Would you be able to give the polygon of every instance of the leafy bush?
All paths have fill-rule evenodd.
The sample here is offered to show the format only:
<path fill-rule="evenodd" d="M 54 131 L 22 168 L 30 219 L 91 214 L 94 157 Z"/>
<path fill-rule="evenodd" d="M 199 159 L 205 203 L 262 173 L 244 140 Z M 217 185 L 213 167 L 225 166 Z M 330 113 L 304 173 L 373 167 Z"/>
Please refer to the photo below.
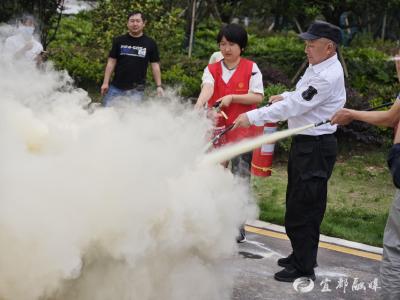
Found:
<path fill-rule="evenodd" d="M 194 58 L 190 59 L 186 56 L 182 56 L 177 59 L 172 59 L 167 61 L 165 69 L 163 72 L 163 78 L 164 82 L 179 89 L 180 93 L 183 97 L 196 97 L 199 95 L 201 86 L 201 75 L 207 63 L 206 61 Z"/>
<path fill-rule="evenodd" d="M 351 43 L 351 47 L 354 48 L 367 48 L 372 47 L 377 50 L 381 51 L 388 54 L 395 54 L 398 49 L 398 45 L 395 41 L 378 39 L 374 39 L 371 33 L 366 33 L 360 32 L 355 35 L 355 37 Z"/>
<path fill-rule="evenodd" d="M 195 34 L 193 46 L 193 56 L 199 58 L 203 59 L 207 62 L 214 51 L 219 51 L 216 39 L 221 26 L 218 22 L 212 20 L 208 20 L 199 24 L 196 29 Z"/>
<path fill-rule="evenodd" d="M 62 19 L 60 25 L 57 37 L 49 46 L 50 58 L 59 69 L 67 69 L 71 76 L 80 83 L 87 81 L 99 82 L 102 78 L 104 69 L 104 57 L 102 62 L 98 59 L 94 59 L 98 54 L 97 49 L 88 47 L 88 44 L 92 36 L 92 23 L 87 13 L 82 13 L 77 15 Z"/>
<path fill-rule="evenodd" d="M 374 89 L 371 89 L 371 84 L 374 83 L 381 85 L 395 84 L 395 76 L 393 64 L 394 63 L 387 60 L 388 56 L 384 53 L 374 48 L 369 47 L 367 48 L 345 48 L 344 54 L 349 73 L 349 82 L 352 87 L 363 93 L 369 93 L 373 94 Z"/>
<path fill-rule="evenodd" d="M 281 70 L 285 74 L 290 77 L 294 75 L 305 59 L 304 52 L 304 43 L 296 36 L 290 34 L 288 35 L 279 35 L 264 37 L 262 38 L 249 35 L 249 46 L 246 51 L 246 55 L 253 57 L 257 63 L 261 62 L 266 63 Z"/>
<path fill-rule="evenodd" d="M 270 96 L 277 95 L 289 90 L 288 89 L 285 85 L 280 84 L 276 84 L 274 85 L 270 85 L 264 88 L 264 97 L 263 101 L 260 106 L 263 106 L 267 104 Z"/>

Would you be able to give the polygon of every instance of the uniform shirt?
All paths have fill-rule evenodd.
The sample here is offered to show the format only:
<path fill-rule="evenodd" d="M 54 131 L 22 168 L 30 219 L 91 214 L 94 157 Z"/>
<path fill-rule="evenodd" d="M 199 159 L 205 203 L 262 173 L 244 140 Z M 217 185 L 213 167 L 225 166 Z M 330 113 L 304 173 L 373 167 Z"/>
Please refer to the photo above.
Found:
<path fill-rule="evenodd" d="M 135 88 L 139 85 L 145 85 L 148 63 L 160 62 L 157 45 L 154 40 L 144 34 L 139 37 L 132 37 L 129 33 L 118 37 L 113 40 L 112 48 L 108 56 L 117 60 L 113 80 L 111 84 L 122 90 L 127 90 Z"/>
<path fill-rule="evenodd" d="M 264 92 L 262 77 L 262 74 L 258 67 L 256 63 L 253 63 L 252 71 L 252 75 L 249 84 L 249 92 L 262 94 L 263 96 Z M 231 77 L 232 77 L 236 70 L 236 68 L 232 70 L 227 69 L 223 61 L 221 61 L 222 71 L 222 78 L 225 83 L 228 83 Z M 203 76 L 202 79 L 202 84 L 209 83 L 213 85 L 214 85 L 214 79 L 207 66 L 204 70 Z"/>
<path fill-rule="evenodd" d="M 340 109 L 344 106 L 346 99 L 343 70 L 336 54 L 335 55 L 316 65 L 309 65 L 302 78 L 298 81 L 295 91 L 291 92 L 285 92 L 280 96 L 283 96 L 283 100 L 275 103 L 271 106 L 265 107 L 248 112 L 247 115 L 251 124 L 261 125 L 267 121 L 274 122 L 288 119 L 288 128 L 295 128 L 310 124 L 328 120 Z M 323 125 L 305 130 L 302 134 L 314 136 L 335 133 L 337 126 L 328 123 Z"/>
<path fill-rule="evenodd" d="M 39 42 L 32 38 L 30 40 L 26 40 L 21 34 L 16 34 L 6 39 L 4 47 L 4 53 L 7 55 L 13 56 L 16 52 L 20 51 L 27 43 L 32 42 L 32 48 L 24 53 L 24 58 L 30 61 L 34 61 L 39 54 L 43 51 L 43 46 Z"/>

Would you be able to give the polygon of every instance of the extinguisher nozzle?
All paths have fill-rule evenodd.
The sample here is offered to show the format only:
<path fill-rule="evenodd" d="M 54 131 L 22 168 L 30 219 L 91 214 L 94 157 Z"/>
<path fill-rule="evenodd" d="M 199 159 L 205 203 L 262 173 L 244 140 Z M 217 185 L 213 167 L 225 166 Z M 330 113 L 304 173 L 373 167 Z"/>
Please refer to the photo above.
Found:
<path fill-rule="evenodd" d="M 324 120 L 326 121 L 322 121 L 318 123 L 315 123 L 314 125 L 315 127 L 322 126 L 320 125 L 326 124 L 332 122 L 329 120 Z"/>

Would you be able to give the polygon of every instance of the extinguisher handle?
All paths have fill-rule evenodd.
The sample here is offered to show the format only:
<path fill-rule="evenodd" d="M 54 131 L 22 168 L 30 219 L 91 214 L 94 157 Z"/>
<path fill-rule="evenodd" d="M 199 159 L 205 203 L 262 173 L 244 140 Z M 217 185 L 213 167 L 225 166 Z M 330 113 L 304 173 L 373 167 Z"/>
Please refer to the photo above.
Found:
<path fill-rule="evenodd" d="M 232 124 L 227 127 L 221 132 L 212 139 L 211 142 L 213 144 L 218 141 L 221 137 L 233 128 L 234 124 Z"/>
<path fill-rule="evenodd" d="M 219 102 L 215 102 L 213 105 L 214 108 L 218 108 L 221 104 L 220 100 Z"/>
<path fill-rule="evenodd" d="M 382 108 L 390 106 L 394 104 L 395 103 L 391 101 L 389 102 L 388 102 L 378 106 L 366 109 L 365 111 L 371 111 Z"/>
<path fill-rule="evenodd" d="M 322 126 L 320 125 L 326 124 L 332 122 L 329 120 L 324 120 L 326 121 L 322 121 L 318 123 L 316 123 L 315 122 L 314 127 Z"/>

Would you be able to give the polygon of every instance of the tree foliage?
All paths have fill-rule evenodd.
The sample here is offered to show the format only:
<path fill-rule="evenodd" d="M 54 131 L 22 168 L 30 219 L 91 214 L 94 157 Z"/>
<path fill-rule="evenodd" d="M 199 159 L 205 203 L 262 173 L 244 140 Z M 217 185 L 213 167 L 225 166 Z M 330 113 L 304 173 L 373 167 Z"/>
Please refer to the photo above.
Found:
<path fill-rule="evenodd" d="M 249 0 L 245 1 L 225 0 L 223 1 L 218 1 L 218 6 L 222 16 L 222 20 L 228 23 L 235 17 L 242 18 L 247 16 L 255 23 L 259 29 L 265 29 L 272 25 L 275 30 L 290 29 L 298 30 L 296 21 L 304 31 L 315 18 L 323 19 L 334 24 L 346 26 L 340 23 L 344 13 L 350 14 L 352 18 L 350 26 L 356 26 L 359 31 L 371 33 L 377 37 L 382 37 L 382 29 L 385 19 L 386 25 L 384 37 L 389 37 L 393 39 L 399 38 L 400 34 L 400 0 L 370 0 L 364 1 L 350 0 L 346 1 L 338 0 L 275 0 L 267 1 Z"/>

